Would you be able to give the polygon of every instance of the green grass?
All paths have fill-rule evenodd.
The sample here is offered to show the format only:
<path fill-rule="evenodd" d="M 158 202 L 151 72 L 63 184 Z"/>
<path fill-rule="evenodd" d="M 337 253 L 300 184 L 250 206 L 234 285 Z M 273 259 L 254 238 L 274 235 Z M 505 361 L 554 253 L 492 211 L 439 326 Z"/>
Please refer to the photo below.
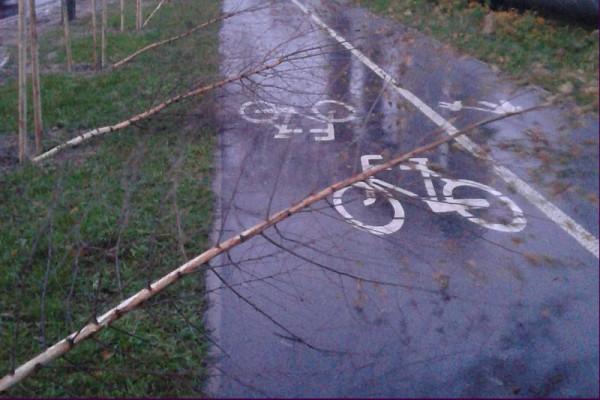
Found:
<path fill-rule="evenodd" d="M 40 38 L 42 67 L 62 72 L 45 74 L 42 78 L 42 105 L 44 112 L 44 125 L 48 128 L 57 127 L 71 129 L 78 129 L 112 123 L 152 105 L 158 100 L 183 90 L 198 82 L 216 74 L 215 55 L 217 51 L 215 34 L 217 25 L 178 42 L 152 50 L 138 57 L 132 63 L 114 71 L 100 73 L 93 75 L 91 71 L 69 74 L 65 74 L 65 57 L 60 28 L 46 33 Z M 175 35 L 204 21 L 218 12 L 218 0 L 192 4 L 178 0 L 179 7 L 163 7 L 141 34 L 131 29 L 123 34 L 118 32 L 119 16 L 112 16 L 109 20 L 111 28 L 108 38 L 107 54 L 110 62 L 116 62 L 144 45 Z M 72 25 L 72 47 L 74 64 L 91 68 L 92 60 L 92 40 L 90 36 L 89 19 L 82 19 Z M 14 134 L 16 129 L 17 83 L 15 79 L 0 87 L 0 134 Z M 211 55 L 212 60 L 207 60 L 205 55 Z M 213 39 L 204 41 L 209 35 Z M 133 10 L 129 10 L 128 15 L 132 14 Z"/>
<path fill-rule="evenodd" d="M 532 12 L 519 13 L 514 11 L 492 11 L 486 6 L 471 0 L 408 0 L 404 1 L 388 0 L 354 0 L 358 3 L 364 5 L 377 12 L 383 13 L 476 57 L 497 66 L 501 70 L 508 73 L 518 80 L 538 85 L 562 97 L 569 97 L 586 110 L 598 112 L 598 33 L 589 29 L 544 18 Z M 483 33 L 484 21 L 487 14 L 492 14 L 495 20 L 494 27 L 489 33 Z"/>
<path fill-rule="evenodd" d="M 211 125 L 212 102 L 210 98 L 178 105 L 149 121 L 66 152 L 50 163 L 12 168 L 0 174 L 0 370 L 1 376 L 87 322 L 92 317 L 119 303 L 122 294 L 125 298 L 208 247 L 211 228 L 213 199 L 211 185 L 214 131 Z M 10 396 L 181 396 L 202 394 L 207 347 L 202 322 L 204 307 L 203 274 L 190 276 L 89 341 L 77 347 L 65 357 L 47 366 L 6 393 Z M 146 54 L 118 71 L 94 73 L 50 73 L 42 76 L 45 126 L 54 128 L 54 135 L 46 134 L 46 147 L 81 130 L 115 122 L 197 82 L 214 80 L 217 69 L 217 25 L 199 34 Z M 193 3 L 181 0 L 164 6 L 143 33 L 111 33 L 109 53 L 113 62 L 142 45 L 173 34 L 217 15 L 219 1 Z M 0 87 L 0 135 L 14 135 L 15 83 L 11 81 Z M 62 67 L 63 51 L 55 38 L 61 36 L 59 30 L 48 33 L 40 51 L 45 68 Z M 81 19 L 73 26 L 75 63 L 90 63 L 89 38 L 84 37 L 89 20 Z M 111 25 L 118 26 L 118 18 L 112 15 Z"/>

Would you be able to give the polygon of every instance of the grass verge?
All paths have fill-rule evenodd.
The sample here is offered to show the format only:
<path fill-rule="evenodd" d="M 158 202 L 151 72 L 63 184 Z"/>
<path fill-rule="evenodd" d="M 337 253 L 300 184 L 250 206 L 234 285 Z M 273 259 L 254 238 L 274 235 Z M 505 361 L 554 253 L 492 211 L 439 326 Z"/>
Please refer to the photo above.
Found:
<path fill-rule="evenodd" d="M 520 13 L 516 11 L 493 11 L 488 6 L 472 0 L 408 0 L 404 1 L 386 0 L 353 0 L 358 3 L 378 13 L 382 13 L 451 45 L 510 74 L 518 80 L 540 86 L 555 94 L 572 99 L 586 111 L 598 112 L 598 31 L 544 18 L 531 11 Z"/>
<path fill-rule="evenodd" d="M 213 138 L 211 98 L 180 104 L 147 122 L 66 153 L 45 166 L 11 167 L 0 173 L 0 372 L 1 376 L 113 305 L 207 247 L 211 228 L 212 198 L 211 187 Z M 176 287 L 160 295 L 138 310 L 7 392 L 11 396 L 178 396 L 202 394 L 206 349 L 202 319 L 204 307 L 203 277 L 200 273 L 179 283 Z M 217 73 L 217 26 L 146 54 L 117 71 L 93 73 L 87 66 L 91 63 L 90 18 L 80 18 L 73 26 L 74 57 L 79 73 L 52 72 L 63 69 L 64 52 L 60 43 L 60 30 L 48 31 L 41 44 L 43 68 L 48 72 L 42 77 L 43 99 L 47 147 L 82 130 L 118 121 L 192 85 L 213 80 Z M 114 62 L 140 46 L 172 35 L 218 15 L 219 1 L 201 2 L 175 1 L 164 6 L 142 33 L 118 33 L 117 5 L 111 8 L 108 55 Z M 10 80 L 0 87 L 0 145 L 15 133 L 16 83 Z"/>

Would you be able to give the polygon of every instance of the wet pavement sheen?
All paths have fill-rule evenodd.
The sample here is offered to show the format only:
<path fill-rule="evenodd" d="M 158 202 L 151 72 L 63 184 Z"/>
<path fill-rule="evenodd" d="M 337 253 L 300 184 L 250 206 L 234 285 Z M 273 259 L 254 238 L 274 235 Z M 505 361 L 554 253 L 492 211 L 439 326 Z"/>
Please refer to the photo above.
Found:
<path fill-rule="evenodd" d="M 216 358 L 208 392 L 218 397 L 427 396 L 598 396 L 598 259 L 496 175 L 491 164 L 451 144 L 418 156 L 446 178 L 474 181 L 498 191 L 521 209 L 527 226 L 516 233 L 487 228 L 457 213 L 434 213 L 428 204 L 426 181 L 419 171 L 396 168 L 376 178 L 417 194 L 420 198 L 398 195 L 396 203 L 381 196 L 370 206 L 363 205 L 364 189 L 347 189 L 336 209 L 334 195 L 242 244 L 215 263 L 208 279 L 211 307 L 207 316 L 216 342 Z M 219 215 L 214 240 L 227 239 L 322 188 L 361 171 L 361 155 L 381 156 L 385 160 L 441 136 L 432 122 L 307 17 L 291 1 L 224 0 L 224 11 L 233 11 L 260 4 L 268 6 L 224 21 L 220 32 L 221 74 L 231 75 L 275 55 L 296 53 L 295 60 L 231 86 L 219 94 L 220 133 L 216 189 L 219 196 Z M 327 23 L 423 101 L 459 128 L 494 115 L 490 110 L 506 101 L 526 109 L 543 101 L 538 89 L 517 87 L 499 78 L 487 65 L 458 53 L 416 32 L 341 2 L 315 0 L 304 3 Z M 508 118 L 477 130 L 471 138 L 597 238 L 598 232 L 598 120 L 590 117 L 574 119 L 567 109 L 546 109 Z M 475 216 L 506 227 L 515 215 L 499 196 L 465 184 L 451 192 L 455 198 L 486 198 L 490 208 L 473 212 Z M 405 213 L 402 228 L 390 234 L 377 235 L 345 221 L 342 209 L 364 224 L 382 226 L 392 221 L 398 201 Z M 440 195 L 450 183 L 436 178 L 433 189 Z"/>

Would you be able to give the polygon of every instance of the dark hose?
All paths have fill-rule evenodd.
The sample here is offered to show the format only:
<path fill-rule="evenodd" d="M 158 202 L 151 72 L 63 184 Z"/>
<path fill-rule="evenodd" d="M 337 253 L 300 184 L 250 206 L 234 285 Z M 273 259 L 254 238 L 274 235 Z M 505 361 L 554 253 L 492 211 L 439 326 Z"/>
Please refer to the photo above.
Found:
<path fill-rule="evenodd" d="M 597 25 L 598 21 L 599 5 L 599 0 L 495 0 L 487 1 L 483 0 L 494 8 L 513 7 L 522 10 L 528 8 L 534 9 L 546 14 L 568 20 L 574 20 Z"/>

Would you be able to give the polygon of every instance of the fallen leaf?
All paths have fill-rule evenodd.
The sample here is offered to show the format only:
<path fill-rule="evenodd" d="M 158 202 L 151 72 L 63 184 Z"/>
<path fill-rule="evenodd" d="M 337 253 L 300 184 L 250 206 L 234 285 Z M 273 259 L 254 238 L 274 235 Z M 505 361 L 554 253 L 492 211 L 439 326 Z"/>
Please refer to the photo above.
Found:
<path fill-rule="evenodd" d="M 115 354 L 105 349 L 101 351 L 101 356 L 104 361 L 108 360 L 110 358 Z"/>
<path fill-rule="evenodd" d="M 449 285 L 450 277 L 447 275 L 438 272 L 434 274 L 434 279 L 439 285 L 442 290 L 444 290 L 448 289 Z"/>
<path fill-rule="evenodd" d="M 517 237 L 512 237 L 511 240 L 514 244 L 519 245 L 523 243 L 525 241 L 521 238 Z"/>
<path fill-rule="evenodd" d="M 524 257 L 530 264 L 538 266 L 541 262 L 543 257 L 537 254 L 529 253 L 524 253 Z"/>
<path fill-rule="evenodd" d="M 574 88 L 573 84 L 570 82 L 566 82 L 558 87 L 559 91 L 564 94 L 569 94 L 573 92 Z"/>

